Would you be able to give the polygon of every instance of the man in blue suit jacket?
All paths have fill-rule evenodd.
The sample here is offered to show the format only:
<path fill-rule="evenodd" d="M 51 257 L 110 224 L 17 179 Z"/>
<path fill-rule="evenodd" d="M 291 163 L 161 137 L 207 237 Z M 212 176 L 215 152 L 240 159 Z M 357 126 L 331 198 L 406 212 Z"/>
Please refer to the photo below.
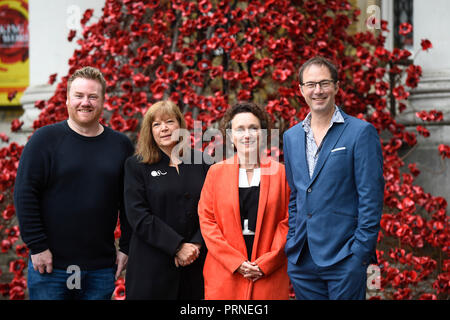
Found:
<path fill-rule="evenodd" d="M 376 246 L 383 203 L 384 188 L 382 151 L 377 131 L 371 124 L 348 115 L 335 105 L 335 96 L 339 89 L 337 68 L 328 60 L 322 57 L 314 57 L 306 62 L 299 70 L 300 91 L 311 110 L 305 120 L 286 131 L 284 135 L 284 154 L 286 173 L 291 192 L 289 207 L 289 230 L 285 249 L 288 259 L 288 271 L 297 299 L 365 299 L 368 263 L 376 263 Z"/>

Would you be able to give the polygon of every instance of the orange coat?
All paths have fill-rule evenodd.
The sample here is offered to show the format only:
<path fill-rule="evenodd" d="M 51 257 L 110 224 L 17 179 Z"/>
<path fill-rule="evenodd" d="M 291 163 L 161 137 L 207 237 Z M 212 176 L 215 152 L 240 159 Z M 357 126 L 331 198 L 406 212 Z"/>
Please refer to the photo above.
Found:
<path fill-rule="evenodd" d="M 205 299 L 237 299 L 242 300 L 289 299 L 289 279 L 287 273 L 287 261 L 284 251 L 288 229 L 288 213 L 289 189 L 285 176 L 284 165 L 272 160 L 266 165 L 261 165 L 260 194 L 259 198 L 256 229 L 252 252 L 251 262 L 256 262 L 264 274 L 262 278 L 254 282 L 243 277 L 237 270 L 242 263 L 247 260 L 247 251 L 242 231 L 239 204 L 239 169 L 237 156 L 210 166 L 201 194 L 198 206 L 201 231 L 208 250 L 203 272 L 205 284 Z M 273 170 L 272 174 L 264 174 L 263 170 L 270 166 Z"/>

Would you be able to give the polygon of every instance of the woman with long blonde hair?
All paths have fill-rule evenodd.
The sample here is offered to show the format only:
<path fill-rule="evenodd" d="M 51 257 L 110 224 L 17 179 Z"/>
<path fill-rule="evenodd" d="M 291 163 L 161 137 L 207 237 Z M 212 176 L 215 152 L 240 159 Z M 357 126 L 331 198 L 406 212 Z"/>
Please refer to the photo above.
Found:
<path fill-rule="evenodd" d="M 125 165 L 125 181 L 124 194 L 127 217 L 133 230 L 129 252 L 129 258 L 126 276 L 126 299 L 203 299 L 204 295 L 202 270 L 206 249 L 200 232 L 197 206 L 203 184 L 208 168 L 204 163 L 195 164 L 193 160 L 203 157 L 195 157 L 193 150 L 189 148 L 189 136 L 183 116 L 177 105 L 170 101 L 161 101 L 152 105 L 143 118 L 135 155 L 129 158 Z"/>

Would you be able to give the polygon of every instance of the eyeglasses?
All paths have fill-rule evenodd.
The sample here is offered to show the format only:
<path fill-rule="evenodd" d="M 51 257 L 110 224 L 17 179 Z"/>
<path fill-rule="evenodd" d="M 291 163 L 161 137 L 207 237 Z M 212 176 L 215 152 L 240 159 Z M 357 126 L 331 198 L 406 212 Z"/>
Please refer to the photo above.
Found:
<path fill-rule="evenodd" d="M 319 84 L 320 88 L 324 89 L 328 89 L 331 88 L 332 84 L 336 83 L 335 82 L 334 80 L 321 80 L 323 81 L 316 82 L 312 81 L 304 83 L 300 83 L 301 86 L 306 87 L 306 89 L 311 90 L 315 89 L 317 84 Z"/>
<path fill-rule="evenodd" d="M 249 129 L 247 130 L 243 128 L 235 128 L 237 129 L 232 129 L 233 133 L 237 135 L 243 135 L 248 131 L 249 135 L 255 135 L 259 134 L 259 133 L 261 129 L 257 128 L 247 128 Z"/>

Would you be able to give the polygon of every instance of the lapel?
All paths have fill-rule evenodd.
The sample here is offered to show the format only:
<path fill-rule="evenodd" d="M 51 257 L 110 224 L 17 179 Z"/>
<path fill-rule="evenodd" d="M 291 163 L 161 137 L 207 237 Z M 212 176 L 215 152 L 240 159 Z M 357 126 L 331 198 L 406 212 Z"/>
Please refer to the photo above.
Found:
<path fill-rule="evenodd" d="M 291 156 L 293 165 L 292 166 L 293 168 L 297 167 L 293 164 L 296 162 L 295 159 L 295 155 L 298 151 L 298 159 L 300 163 L 300 176 L 304 176 L 309 178 L 309 174 L 307 162 L 306 151 L 306 135 L 305 130 L 304 132 L 301 122 L 299 125 L 300 127 L 299 134 L 293 135 L 294 136 L 296 140 L 294 141 L 293 145 L 299 149 L 295 150 L 295 149 L 292 150 L 294 157 L 292 157 Z"/>
<path fill-rule="evenodd" d="M 226 176 L 230 179 L 227 183 L 231 183 L 231 193 L 230 195 L 233 208 L 233 214 L 236 225 L 242 236 L 242 230 L 240 214 L 239 197 L 239 161 L 236 153 L 235 156 L 227 159 L 225 161 L 228 173 Z"/>
<path fill-rule="evenodd" d="M 270 185 L 270 178 L 274 174 L 261 174 L 267 171 L 262 169 L 270 166 L 271 162 L 266 160 L 261 162 L 261 168 L 260 187 L 260 191 L 258 204 L 257 219 L 254 242 L 253 244 L 251 261 L 256 260 L 257 249 L 260 236 L 261 232 L 261 228 L 263 221 L 267 202 L 269 193 Z"/>
<path fill-rule="evenodd" d="M 347 117 L 344 113 L 340 110 L 344 118 L 344 123 L 334 123 L 327 133 L 324 140 L 322 148 L 319 155 L 318 161 L 315 167 L 313 175 L 309 183 L 308 187 L 314 182 L 317 177 L 330 154 L 332 149 L 336 144 L 345 128 L 348 124 L 348 121 L 345 121 Z"/>

